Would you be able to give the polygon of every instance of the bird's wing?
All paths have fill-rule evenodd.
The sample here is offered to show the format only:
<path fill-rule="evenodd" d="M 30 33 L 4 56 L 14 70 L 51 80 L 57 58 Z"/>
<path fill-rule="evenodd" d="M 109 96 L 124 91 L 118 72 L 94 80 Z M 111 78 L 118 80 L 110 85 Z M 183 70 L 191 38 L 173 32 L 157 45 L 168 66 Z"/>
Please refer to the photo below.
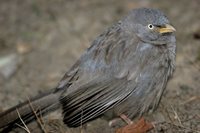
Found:
<path fill-rule="evenodd" d="M 55 92 L 62 90 L 64 90 L 68 88 L 76 79 L 78 75 L 80 62 L 79 59 L 71 68 L 66 74 L 65 72 L 65 74 L 61 80 L 58 84 L 58 86 L 56 88 Z"/>
<path fill-rule="evenodd" d="M 130 42 L 126 42 L 126 37 L 121 28 L 120 27 L 120 23 L 112 27 L 102 34 L 94 41 L 92 45 L 80 59 L 78 65 L 75 78 L 73 78 L 72 84 L 69 86 L 60 99 L 60 101 L 63 107 L 64 121 L 68 126 L 76 127 L 90 120 L 95 118 L 120 103 L 124 100 L 128 98 L 130 94 L 134 91 L 134 84 L 130 87 L 128 78 L 129 74 L 129 67 L 125 64 L 130 56 L 134 51 L 130 49 L 132 44 Z M 69 82 L 65 82 L 65 78 L 60 82 L 64 85 Z M 132 75 L 132 80 L 135 77 Z"/>
<path fill-rule="evenodd" d="M 134 88 L 130 87 L 126 78 L 125 76 L 123 79 L 110 79 L 112 80 L 105 79 L 101 80 L 95 79 L 87 84 L 84 85 L 79 88 L 77 89 L 79 90 L 69 94 L 68 95 L 61 98 L 60 100 L 63 106 L 64 117 L 64 121 L 68 126 L 75 127 L 79 126 L 84 123 L 88 121 L 97 117 L 105 112 L 123 101 L 128 98 L 130 94 L 134 91 Z"/>

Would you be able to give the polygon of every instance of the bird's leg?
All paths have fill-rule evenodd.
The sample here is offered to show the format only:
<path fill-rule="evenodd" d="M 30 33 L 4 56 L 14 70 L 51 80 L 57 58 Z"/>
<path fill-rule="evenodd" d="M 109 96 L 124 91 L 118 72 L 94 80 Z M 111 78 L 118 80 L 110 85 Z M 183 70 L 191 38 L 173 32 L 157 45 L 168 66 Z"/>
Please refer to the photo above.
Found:
<path fill-rule="evenodd" d="M 116 124 L 120 121 L 122 120 L 119 118 L 114 118 L 116 119 L 111 119 L 113 120 L 109 121 L 109 127 L 115 127 Z"/>
<path fill-rule="evenodd" d="M 129 125 L 133 124 L 133 123 L 126 115 L 122 114 L 121 113 L 120 118 L 123 120 Z"/>

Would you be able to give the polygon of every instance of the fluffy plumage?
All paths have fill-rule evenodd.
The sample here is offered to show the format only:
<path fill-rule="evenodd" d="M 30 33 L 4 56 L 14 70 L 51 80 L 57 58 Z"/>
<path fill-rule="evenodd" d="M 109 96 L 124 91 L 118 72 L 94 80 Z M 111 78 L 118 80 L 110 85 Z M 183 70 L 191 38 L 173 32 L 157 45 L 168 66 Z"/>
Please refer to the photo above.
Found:
<path fill-rule="evenodd" d="M 47 95 L 45 95 L 46 99 L 36 103 L 38 108 L 40 108 L 42 113 L 44 113 L 51 109 L 51 105 L 60 104 L 63 110 L 64 122 L 71 127 L 76 127 L 93 119 L 101 115 L 111 114 L 112 118 L 124 114 L 129 117 L 133 118 L 138 115 L 141 115 L 147 111 L 156 109 L 168 80 L 175 68 L 175 58 L 176 48 L 175 37 L 173 33 L 174 29 L 168 26 L 169 22 L 168 20 L 161 11 L 153 9 L 141 8 L 132 11 L 120 21 L 109 28 L 92 42 L 93 43 L 75 64 L 65 75 L 55 90 Z M 0 127 L 7 127 L 14 124 L 18 118 L 17 115 L 10 120 L 4 123 L 0 122 Z M 9 118 L 9 114 L 15 112 L 14 108 L 0 115 L 0 118 L 4 120 Z M 26 104 L 18 106 L 18 110 L 22 112 L 28 108 Z M 23 116 L 32 116 L 33 114 L 30 110 L 21 115 Z M 40 103 L 42 102 L 46 102 L 49 101 L 48 107 Z M 35 104 L 38 99 L 31 101 Z"/>

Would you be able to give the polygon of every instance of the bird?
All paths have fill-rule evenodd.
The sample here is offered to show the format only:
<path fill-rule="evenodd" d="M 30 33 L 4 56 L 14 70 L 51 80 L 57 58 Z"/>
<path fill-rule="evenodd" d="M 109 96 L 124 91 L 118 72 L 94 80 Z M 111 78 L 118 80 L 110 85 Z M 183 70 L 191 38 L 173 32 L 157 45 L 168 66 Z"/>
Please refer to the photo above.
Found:
<path fill-rule="evenodd" d="M 22 123 L 19 117 L 19 113 L 22 119 L 26 124 L 36 119 L 34 114 L 46 114 L 59 108 L 62 108 L 63 122 L 70 127 L 77 127 L 82 125 L 99 117 L 104 116 L 109 119 L 122 118 L 134 119 L 135 117 L 140 116 L 148 112 L 153 112 L 158 106 L 167 84 L 175 69 L 176 51 L 176 44 L 175 29 L 163 12 L 157 9 L 147 8 L 137 8 L 132 10 L 120 20 L 112 25 L 95 39 L 91 44 L 91 45 L 75 63 L 64 75 L 55 88 L 28 100 L 1 113 L 0 114 L 0 128 L 3 132 L 11 130 Z M 38 109 L 33 113 L 32 108 Z"/>

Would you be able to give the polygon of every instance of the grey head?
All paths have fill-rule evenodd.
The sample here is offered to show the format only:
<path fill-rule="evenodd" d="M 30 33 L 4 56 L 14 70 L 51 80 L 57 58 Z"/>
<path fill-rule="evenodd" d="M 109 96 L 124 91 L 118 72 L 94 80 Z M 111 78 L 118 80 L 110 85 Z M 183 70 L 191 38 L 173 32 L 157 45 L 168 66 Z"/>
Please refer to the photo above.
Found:
<path fill-rule="evenodd" d="M 124 28 L 128 29 L 127 30 L 141 39 L 141 41 L 152 44 L 159 45 L 166 44 L 175 43 L 175 37 L 173 33 L 174 32 L 176 31 L 174 27 L 170 25 L 170 23 L 168 19 L 164 14 L 164 13 L 159 10 L 155 9 L 143 8 L 138 8 L 140 9 L 135 9 L 131 11 L 130 12 L 122 21 Z"/>

